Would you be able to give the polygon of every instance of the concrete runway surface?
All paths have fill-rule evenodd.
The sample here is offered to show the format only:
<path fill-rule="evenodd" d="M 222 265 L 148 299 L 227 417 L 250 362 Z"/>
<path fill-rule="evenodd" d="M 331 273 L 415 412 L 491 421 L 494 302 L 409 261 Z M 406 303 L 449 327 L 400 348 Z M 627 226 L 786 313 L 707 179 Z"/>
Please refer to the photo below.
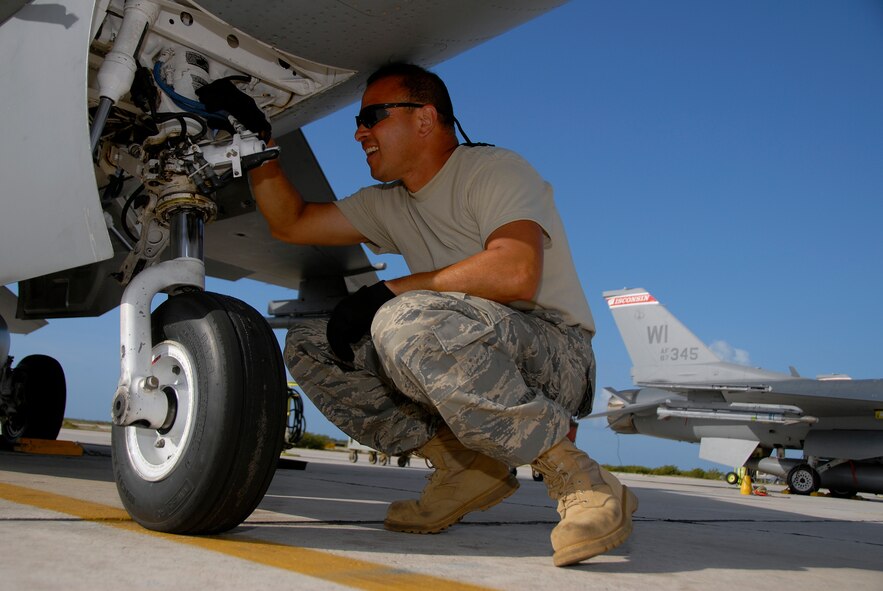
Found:
<path fill-rule="evenodd" d="M 279 469 L 262 504 L 245 523 L 223 536 L 189 537 L 151 533 L 131 521 L 121 507 L 112 476 L 108 433 L 63 429 L 60 439 L 81 442 L 87 454 L 79 458 L 0 451 L 0 588 L 13 590 L 66 589 L 70 590 L 187 588 L 328 590 L 333 589 L 555 589 L 676 589 L 680 590 L 735 589 L 829 589 L 883 590 L 883 498 L 869 494 L 858 500 L 782 495 L 780 486 L 769 486 L 770 496 L 749 496 L 722 482 L 662 477 L 620 476 L 640 497 L 633 535 L 622 547 L 577 566 L 558 569 L 552 565 L 549 535 L 558 517 L 542 483 L 533 481 L 526 466 L 519 469 L 520 489 L 512 497 L 486 512 L 471 515 L 439 535 L 418 535 L 387 532 L 381 526 L 388 502 L 418 495 L 429 472 L 422 459 L 413 459 L 409 467 L 370 465 L 364 455 L 352 464 L 344 452 L 293 450 L 296 458 L 309 462 L 305 470 Z"/>

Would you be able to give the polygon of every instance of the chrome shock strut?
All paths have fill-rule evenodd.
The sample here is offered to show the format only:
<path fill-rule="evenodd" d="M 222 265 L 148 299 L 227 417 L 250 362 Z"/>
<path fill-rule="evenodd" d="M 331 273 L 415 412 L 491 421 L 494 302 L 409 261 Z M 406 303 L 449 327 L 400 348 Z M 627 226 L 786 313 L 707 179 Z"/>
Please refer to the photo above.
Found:
<path fill-rule="evenodd" d="M 161 291 L 171 294 L 188 289 L 204 290 L 205 280 L 204 251 L 204 225 L 214 214 L 216 205 L 210 200 L 194 191 L 165 191 L 156 212 L 170 227 L 170 246 L 173 258 L 147 268 L 134 277 L 124 291 L 121 304 L 121 376 L 112 407 L 112 417 L 115 424 L 123 426 L 137 425 L 157 429 L 167 427 L 174 419 L 159 379 L 151 373 L 152 359 L 152 341 L 150 307 L 154 296 Z"/>

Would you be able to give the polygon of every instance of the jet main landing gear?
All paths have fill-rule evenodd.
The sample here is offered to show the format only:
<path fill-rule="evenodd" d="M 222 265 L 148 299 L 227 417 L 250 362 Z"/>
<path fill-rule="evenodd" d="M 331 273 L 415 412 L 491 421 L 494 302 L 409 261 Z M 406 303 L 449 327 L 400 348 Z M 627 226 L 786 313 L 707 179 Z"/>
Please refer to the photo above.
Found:
<path fill-rule="evenodd" d="M 12 444 L 23 438 L 30 438 L 55 440 L 63 424 L 66 401 L 66 382 L 62 367 L 54 358 L 44 355 L 30 355 L 23 358 L 13 370 L 12 365 L 12 358 L 4 355 L 5 366 L 0 367 L 0 427 L 3 443 Z M 0 317 L 0 330 L 5 330 L 5 323 Z"/>

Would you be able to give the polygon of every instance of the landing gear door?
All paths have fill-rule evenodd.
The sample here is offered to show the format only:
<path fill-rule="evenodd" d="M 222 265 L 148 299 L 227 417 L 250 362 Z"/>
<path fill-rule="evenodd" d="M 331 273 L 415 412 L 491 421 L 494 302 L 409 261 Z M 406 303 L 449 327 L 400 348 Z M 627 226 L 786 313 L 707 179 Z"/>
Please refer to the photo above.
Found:
<path fill-rule="evenodd" d="M 27 4 L 0 26 L 0 55 L 4 61 L 0 74 L 0 173 L 3 208 L 0 214 L 0 285 L 6 284 L 109 258 L 113 253 L 98 194 L 89 144 L 87 109 L 87 75 L 93 0 L 36 0 Z"/>

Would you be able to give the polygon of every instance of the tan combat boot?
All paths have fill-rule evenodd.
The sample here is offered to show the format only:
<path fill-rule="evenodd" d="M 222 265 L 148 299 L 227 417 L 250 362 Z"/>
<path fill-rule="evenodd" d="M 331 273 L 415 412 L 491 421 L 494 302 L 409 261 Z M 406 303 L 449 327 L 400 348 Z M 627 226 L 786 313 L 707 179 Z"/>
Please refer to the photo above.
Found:
<path fill-rule="evenodd" d="M 565 438 L 535 460 L 532 466 L 543 475 L 551 498 L 558 501 L 558 509 L 561 519 L 558 525 L 552 530 L 551 539 L 554 552 L 553 561 L 556 566 L 565 566 L 577 563 L 612 549 L 624 542 L 632 531 L 631 514 L 637 509 L 637 498 L 611 474 L 602 468 L 586 454 L 574 446 L 570 440 Z"/>
<path fill-rule="evenodd" d="M 488 509 L 514 493 L 519 485 L 517 479 L 511 474 L 507 465 L 465 447 L 447 427 L 443 427 L 436 435 L 419 450 L 419 454 L 429 460 L 435 469 L 418 500 L 399 500 L 390 504 L 384 524 L 385 528 L 392 531 L 427 534 L 437 533 L 458 522 L 469 512 Z"/>

